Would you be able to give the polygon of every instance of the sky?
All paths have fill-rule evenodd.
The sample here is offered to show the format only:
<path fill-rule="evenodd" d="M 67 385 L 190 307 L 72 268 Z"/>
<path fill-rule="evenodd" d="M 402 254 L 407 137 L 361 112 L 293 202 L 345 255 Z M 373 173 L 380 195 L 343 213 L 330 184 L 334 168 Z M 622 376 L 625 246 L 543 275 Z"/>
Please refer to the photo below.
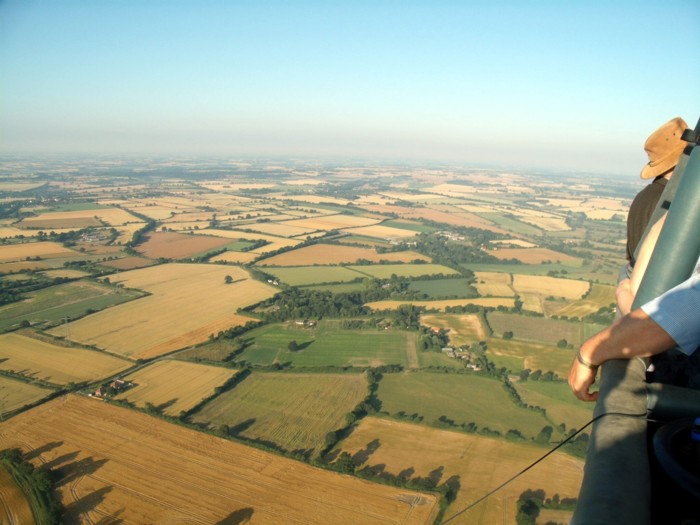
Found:
<path fill-rule="evenodd" d="M 305 158 L 514 167 L 588 171 L 637 176 L 647 158 L 642 147 L 648 135 L 667 120 L 680 115 L 694 128 L 700 117 L 700 3 L 696 0 L 580 0 L 347 1 L 0 0 L 0 154 L 93 154 Z"/>

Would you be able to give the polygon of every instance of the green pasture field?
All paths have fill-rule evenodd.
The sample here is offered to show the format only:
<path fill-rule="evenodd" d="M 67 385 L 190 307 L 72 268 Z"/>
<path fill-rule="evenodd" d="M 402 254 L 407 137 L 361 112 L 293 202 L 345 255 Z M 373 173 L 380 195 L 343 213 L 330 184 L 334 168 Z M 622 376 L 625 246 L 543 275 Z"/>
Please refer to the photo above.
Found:
<path fill-rule="evenodd" d="M 19 409 L 26 405 L 34 403 L 53 393 L 51 390 L 8 377 L 0 375 L 0 414 L 4 415 L 14 410 Z"/>
<path fill-rule="evenodd" d="M 85 315 L 88 309 L 99 310 L 143 296 L 144 293 L 136 290 L 116 288 L 89 281 L 77 281 L 58 285 L 28 293 L 27 300 L 9 304 L 0 308 L 0 331 L 6 331 L 18 327 L 22 321 L 27 320 L 33 325 L 41 324 L 42 328 L 59 324 L 67 317 L 73 319 Z"/>
<path fill-rule="evenodd" d="M 480 429 L 485 427 L 500 431 L 503 436 L 510 429 L 517 429 L 527 438 L 536 436 L 542 428 L 550 423 L 542 415 L 527 409 L 517 407 L 508 395 L 500 381 L 492 378 L 475 375 L 416 372 L 405 374 L 384 374 L 379 385 L 378 396 L 381 402 L 381 410 L 394 416 L 401 411 L 409 415 L 416 413 L 424 417 L 423 424 L 434 425 L 440 416 L 445 416 L 458 424 L 473 422 L 477 424 Z"/>
<path fill-rule="evenodd" d="M 409 290 L 425 294 L 431 299 L 462 298 L 472 298 L 479 297 L 477 290 L 471 286 L 469 279 L 437 279 L 431 280 L 414 281 L 410 283 Z"/>
<path fill-rule="evenodd" d="M 566 423 L 566 430 L 573 428 L 579 429 L 592 418 L 594 404 L 581 401 L 575 398 L 568 384 L 564 381 L 518 381 L 515 385 L 524 402 L 528 404 L 545 408 L 548 416 L 552 421 L 555 428 L 561 423 Z"/>
<path fill-rule="evenodd" d="M 233 389 L 224 393 L 205 405 L 192 419 L 197 423 L 205 423 L 211 428 L 218 428 L 228 424 L 231 433 L 248 439 L 271 442 L 288 451 L 303 451 L 310 456 L 318 454 L 324 446 L 324 439 L 327 433 L 345 426 L 345 415 L 352 411 L 367 395 L 367 381 L 364 374 L 302 374 L 280 373 L 254 373 Z"/>
<path fill-rule="evenodd" d="M 461 267 L 474 271 L 482 271 L 508 273 L 516 273 L 528 275 L 546 275 L 551 271 L 558 271 L 565 270 L 570 274 L 569 277 L 577 276 L 578 272 L 571 270 L 581 266 L 582 262 L 579 258 L 560 263 L 531 264 L 531 265 L 519 263 L 515 264 L 487 263 L 463 263 Z"/>
<path fill-rule="evenodd" d="M 573 349 L 564 349 L 558 348 L 554 345 L 513 340 L 506 340 L 492 337 L 487 340 L 487 357 L 499 368 L 504 367 L 515 374 L 525 369 L 538 370 L 543 372 L 552 371 L 562 378 L 567 377 L 574 353 Z"/>
<path fill-rule="evenodd" d="M 383 246 L 385 247 L 390 245 L 389 243 L 373 238 L 364 236 L 356 235 L 349 235 L 337 239 L 338 242 L 342 244 L 355 245 L 374 247 L 379 246 Z"/>
<path fill-rule="evenodd" d="M 582 343 L 582 323 L 550 319 L 541 317 L 533 317 L 515 314 L 511 314 L 494 311 L 487 313 L 487 318 L 495 337 L 500 337 L 503 333 L 508 331 L 513 332 L 513 337 L 517 339 L 547 343 L 556 345 L 558 341 L 564 339 L 569 343 L 576 345 Z"/>
<path fill-rule="evenodd" d="M 50 211 L 55 212 L 61 212 L 80 211 L 93 210 L 104 209 L 108 207 L 94 202 L 74 202 L 76 203 L 63 204 L 55 206 L 50 208 Z"/>
<path fill-rule="evenodd" d="M 263 365 L 291 362 L 293 366 L 303 367 L 346 366 L 355 366 L 360 367 L 396 364 L 407 366 L 408 362 L 407 350 L 411 347 L 415 348 L 416 333 L 404 331 L 370 329 L 366 330 L 353 330 L 341 329 L 338 322 L 329 321 L 319 323 L 316 328 L 300 328 L 293 324 L 272 324 L 250 331 L 243 336 L 244 341 L 251 344 L 243 352 L 236 357 L 236 361 L 244 360 L 249 363 Z M 290 341 L 295 341 L 303 348 L 292 353 L 288 348 Z"/>
<path fill-rule="evenodd" d="M 457 274 L 457 271 L 442 265 L 436 264 L 379 264 L 375 265 L 347 266 L 347 268 L 378 279 L 389 279 L 394 274 L 400 277 L 415 277 L 440 274 L 449 275 Z"/>
<path fill-rule="evenodd" d="M 423 224 L 418 222 L 399 220 L 388 220 L 381 223 L 382 226 L 390 227 L 423 233 L 430 233 L 438 230 L 437 228 L 429 226 Z"/>
<path fill-rule="evenodd" d="M 325 283 L 329 283 L 348 282 L 365 276 L 349 268 L 341 266 L 308 266 L 304 267 L 274 267 L 265 267 L 265 272 L 274 276 L 286 284 L 293 286 L 300 286 Z"/>
<path fill-rule="evenodd" d="M 542 230 L 532 225 L 510 217 L 507 217 L 499 213 L 476 213 L 480 216 L 491 221 L 498 226 L 504 229 L 517 233 L 530 236 L 539 236 L 543 234 Z"/>
<path fill-rule="evenodd" d="M 315 285 L 307 286 L 303 287 L 303 289 L 318 291 L 329 291 L 333 294 L 346 293 L 361 291 L 365 289 L 365 284 L 362 282 L 351 282 L 353 283 L 341 284 Z"/>
<path fill-rule="evenodd" d="M 177 353 L 177 359 L 193 360 L 224 361 L 235 351 L 237 347 L 231 340 L 223 339 L 215 339 L 215 340 L 193 348 Z"/>
<path fill-rule="evenodd" d="M 584 323 L 583 336 L 585 340 L 601 331 L 607 327 L 606 325 L 597 324 L 593 323 Z"/>
<path fill-rule="evenodd" d="M 452 358 L 440 352 L 418 351 L 418 360 L 420 368 L 435 367 L 446 367 L 458 369 L 466 368 L 464 362 L 460 359 Z"/>

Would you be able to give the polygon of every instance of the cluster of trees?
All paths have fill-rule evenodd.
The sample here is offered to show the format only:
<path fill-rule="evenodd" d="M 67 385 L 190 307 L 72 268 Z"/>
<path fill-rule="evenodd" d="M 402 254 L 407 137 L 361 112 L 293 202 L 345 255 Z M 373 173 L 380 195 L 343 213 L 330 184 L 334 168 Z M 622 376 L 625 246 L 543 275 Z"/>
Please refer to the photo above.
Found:
<path fill-rule="evenodd" d="M 574 510 L 577 503 L 577 498 L 560 498 L 559 494 L 555 494 L 550 498 L 546 498 L 546 494 L 544 490 L 540 489 L 535 490 L 527 489 L 520 496 L 516 504 L 517 509 L 516 523 L 519 525 L 536 525 L 541 509 Z M 560 525 L 555 522 L 549 521 L 544 525 Z"/>
<path fill-rule="evenodd" d="M 19 301 L 25 298 L 24 294 L 30 292 L 68 281 L 69 279 L 60 277 L 54 278 L 49 278 L 41 274 L 36 274 L 32 272 L 26 272 L 30 275 L 27 279 L 19 280 L 4 280 L 0 281 L 0 306 L 6 304 Z"/>

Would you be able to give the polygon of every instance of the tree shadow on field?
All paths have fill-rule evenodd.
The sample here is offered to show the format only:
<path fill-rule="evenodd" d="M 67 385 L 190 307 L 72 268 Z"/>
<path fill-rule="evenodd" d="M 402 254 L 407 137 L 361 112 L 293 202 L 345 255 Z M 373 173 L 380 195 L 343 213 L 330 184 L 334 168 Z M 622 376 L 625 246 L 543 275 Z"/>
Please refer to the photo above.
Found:
<path fill-rule="evenodd" d="M 429 473 L 427 477 L 436 487 L 438 485 L 443 475 L 444 471 L 444 466 L 440 466 Z"/>
<path fill-rule="evenodd" d="M 100 519 L 93 524 L 95 525 L 120 525 L 125 522 L 118 517 L 126 510 L 122 508 L 108 516 L 104 516 Z"/>
<path fill-rule="evenodd" d="M 162 413 L 168 408 L 174 405 L 178 400 L 178 398 L 174 398 L 172 399 L 167 401 L 161 404 L 156 406 L 156 410 L 160 413 Z"/>
<path fill-rule="evenodd" d="M 353 460 L 356 465 L 361 465 L 368 461 L 369 457 L 379 448 L 381 444 L 379 439 L 375 439 L 368 443 L 365 448 L 358 451 L 353 455 Z"/>
<path fill-rule="evenodd" d="M 243 508 L 233 512 L 221 520 L 214 525 L 242 525 L 249 522 L 252 517 L 254 513 L 254 509 L 249 507 Z"/>
<path fill-rule="evenodd" d="M 42 468 L 49 469 L 54 469 L 58 467 L 62 464 L 72 462 L 76 459 L 80 452 L 79 451 L 75 451 L 57 457 L 52 460 L 48 461 L 42 465 Z"/>
<path fill-rule="evenodd" d="M 404 481 L 408 481 L 415 473 L 415 468 L 413 467 L 409 467 L 399 472 L 398 477 Z"/>
<path fill-rule="evenodd" d="M 40 455 L 53 449 L 62 446 L 65 442 L 57 442 L 53 442 L 47 443 L 37 448 L 27 452 L 23 457 L 28 460 L 35 459 L 39 457 Z"/>
<path fill-rule="evenodd" d="M 114 489 L 110 486 L 106 486 L 93 492 L 81 497 L 75 501 L 69 504 L 65 508 L 65 513 L 70 517 L 74 518 L 76 522 L 80 522 L 76 518 L 82 516 L 87 516 L 87 514 L 97 509 L 97 508 L 104 500 L 106 495 Z"/>
<path fill-rule="evenodd" d="M 229 434 L 234 436 L 238 435 L 247 430 L 256 422 L 256 418 L 250 418 L 229 428 Z"/>
<path fill-rule="evenodd" d="M 56 486 L 66 485 L 75 480 L 81 477 L 89 475 L 94 473 L 106 463 L 109 461 L 106 459 L 102 459 L 95 461 L 91 456 L 78 461 L 67 464 L 55 470 L 57 477 Z"/>

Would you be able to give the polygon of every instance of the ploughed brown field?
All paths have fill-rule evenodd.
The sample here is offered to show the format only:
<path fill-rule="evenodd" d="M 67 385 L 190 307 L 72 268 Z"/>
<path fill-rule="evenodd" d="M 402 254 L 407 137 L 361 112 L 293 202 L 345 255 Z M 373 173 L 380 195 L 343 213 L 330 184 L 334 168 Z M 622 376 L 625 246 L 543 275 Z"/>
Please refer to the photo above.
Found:
<path fill-rule="evenodd" d="M 68 395 L 35 408 L 0 425 L 0 448 L 18 447 L 38 464 L 47 464 L 62 475 L 57 488 L 66 510 L 66 523 L 124 523 L 143 524 L 188 523 L 236 523 L 259 524 L 282 523 L 316 524 L 343 523 L 381 524 L 432 524 L 438 512 L 436 496 L 377 484 L 327 471 L 239 444 L 168 423 L 145 414 L 76 395 Z"/>

